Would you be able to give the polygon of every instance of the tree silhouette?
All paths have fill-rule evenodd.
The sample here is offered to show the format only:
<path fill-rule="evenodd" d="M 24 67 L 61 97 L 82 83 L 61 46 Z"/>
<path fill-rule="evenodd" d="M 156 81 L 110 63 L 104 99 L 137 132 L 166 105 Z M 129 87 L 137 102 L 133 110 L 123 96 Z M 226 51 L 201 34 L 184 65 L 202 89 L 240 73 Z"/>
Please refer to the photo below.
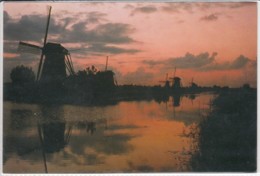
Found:
<path fill-rule="evenodd" d="M 35 75 L 33 71 L 32 72 L 32 68 L 23 66 L 24 65 L 19 65 L 21 66 L 16 66 L 16 67 L 12 69 L 10 76 L 10 77 L 12 81 L 12 83 L 16 84 L 20 84 L 33 83 L 35 79 Z"/>
<path fill-rule="evenodd" d="M 85 71 L 86 71 L 87 75 L 96 75 L 97 71 L 97 70 L 93 64 L 91 67 L 87 67 Z"/>

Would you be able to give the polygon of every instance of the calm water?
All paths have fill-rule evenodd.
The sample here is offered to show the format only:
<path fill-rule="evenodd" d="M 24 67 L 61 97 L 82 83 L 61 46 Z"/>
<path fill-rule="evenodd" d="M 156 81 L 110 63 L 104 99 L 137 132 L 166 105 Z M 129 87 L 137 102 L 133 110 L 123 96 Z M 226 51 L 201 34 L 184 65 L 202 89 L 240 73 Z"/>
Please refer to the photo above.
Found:
<path fill-rule="evenodd" d="M 210 94 L 201 94 L 194 97 L 170 97 L 168 102 L 144 101 L 138 101 L 120 102 L 116 105 L 88 107 L 84 106 L 65 105 L 61 106 L 48 106 L 33 104 L 25 104 L 9 102 L 4 102 L 4 136 L 3 171 L 9 173 L 43 173 L 47 171 L 50 173 L 78 173 L 101 172 L 161 172 L 190 171 L 187 165 L 192 148 L 192 140 L 184 135 L 188 130 L 202 119 L 202 115 L 209 111 L 209 102 L 215 97 Z"/>

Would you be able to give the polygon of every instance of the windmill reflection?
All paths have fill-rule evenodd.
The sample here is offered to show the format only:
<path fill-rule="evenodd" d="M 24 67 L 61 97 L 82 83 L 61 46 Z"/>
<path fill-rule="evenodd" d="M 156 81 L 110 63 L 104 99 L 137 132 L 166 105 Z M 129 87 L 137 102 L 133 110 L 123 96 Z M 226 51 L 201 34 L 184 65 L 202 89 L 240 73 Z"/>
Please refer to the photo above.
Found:
<path fill-rule="evenodd" d="M 47 168 L 46 159 L 46 153 L 51 153 L 58 152 L 61 150 L 68 144 L 72 130 L 72 125 L 66 125 L 66 122 L 64 118 L 64 113 L 62 107 L 55 105 L 46 105 L 41 108 L 41 112 L 42 116 L 41 122 L 38 121 L 38 132 L 41 144 L 42 152 L 44 163 L 45 170 L 46 174 L 48 172 Z"/>
<path fill-rule="evenodd" d="M 62 108 L 58 106 L 52 105 L 48 105 L 50 106 L 43 106 L 41 110 L 42 110 L 43 123 L 39 124 L 38 122 L 40 139 L 41 137 L 43 142 L 43 147 L 45 151 L 45 152 L 49 153 L 58 152 L 68 144 L 70 136 L 72 129 L 72 125 L 67 125 L 66 127 L 66 122 L 64 118 L 64 113 Z"/>
<path fill-rule="evenodd" d="M 189 94 L 188 97 L 191 101 L 192 105 L 193 104 L 193 100 L 195 100 L 196 96 L 195 94 Z"/>
<path fill-rule="evenodd" d="M 173 116 L 175 119 L 176 113 L 175 112 L 175 108 L 180 106 L 181 96 L 180 94 L 174 94 L 172 98 L 174 99 L 172 99 L 173 105 Z"/>
<path fill-rule="evenodd" d="M 169 95 L 165 93 L 166 94 L 155 94 L 154 99 L 158 104 L 159 102 L 159 104 L 163 102 L 163 103 L 167 103 L 169 100 Z"/>
<path fill-rule="evenodd" d="M 173 106 L 175 107 L 179 107 L 180 106 L 181 96 L 179 94 L 175 94 L 174 96 L 173 94 Z"/>

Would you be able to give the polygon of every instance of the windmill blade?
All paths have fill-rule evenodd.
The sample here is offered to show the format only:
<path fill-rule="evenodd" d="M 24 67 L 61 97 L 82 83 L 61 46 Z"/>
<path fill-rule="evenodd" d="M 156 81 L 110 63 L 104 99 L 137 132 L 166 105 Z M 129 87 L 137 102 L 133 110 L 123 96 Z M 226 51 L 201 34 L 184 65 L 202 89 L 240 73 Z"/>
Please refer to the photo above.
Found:
<path fill-rule="evenodd" d="M 31 44 L 23 42 L 20 41 L 18 47 L 18 52 L 26 53 L 39 54 L 41 53 L 42 48 L 36 45 Z"/>
<path fill-rule="evenodd" d="M 75 74 L 75 72 L 73 64 L 71 57 L 71 55 L 69 53 L 67 56 L 72 69 L 73 74 Z"/>
<path fill-rule="evenodd" d="M 105 71 L 107 71 L 108 61 L 108 57 L 110 56 L 107 56 L 106 59 Z"/>
<path fill-rule="evenodd" d="M 43 49 L 45 47 L 47 40 L 49 25 L 51 13 L 51 8 L 53 7 L 49 6 L 49 12 L 48 16 L 46 29 L 45 34 L 43 46 Z M 43 58 L 43 51 L 41 54 L 40 62 L 37 73 L 37 79 L 36 77 L 37 81 L 39 81 L 42 64 Z"/>
<path fill-rule="evenodd" d="M 74 74 L 71 68 L 71 66 L 68 60 L 66 58 L 65 61 L 65 65 L 67 69 L 71 76 L 72 75 Z"/>
<path fill-rule="evenodd" d="M 67 70 L 68 70 L 69 74 L 72 75 L 72 73 L 69 66 L 68 65 L 67 61 L 65 61 L 65 65 Z"/>
<path fill-rule="evenodd" d="M 75 73 L 72 63 L 70 55 L 66 55 L 65 58 L 65 62 L 67 70 L 69 71 L 71 75 L 74 75 Z"/>
<path fill-rule="evenodd" d="M 43 53 L 44 52 L 42 52 L 40 60 L 40 63 L 38 68 L 36 80 L 39 81 L 41 68 L 42 67 L 43 55 L 44 57 Z"/>
<path fill-rule="evenodd" d="M 51 12 L 52 6 L 49 6 L 49 12 L 48 16 L 46 29 L 45 33 L 44 42 L 44 47 L 47 41 L 48 32 L 50 20 Z"/>

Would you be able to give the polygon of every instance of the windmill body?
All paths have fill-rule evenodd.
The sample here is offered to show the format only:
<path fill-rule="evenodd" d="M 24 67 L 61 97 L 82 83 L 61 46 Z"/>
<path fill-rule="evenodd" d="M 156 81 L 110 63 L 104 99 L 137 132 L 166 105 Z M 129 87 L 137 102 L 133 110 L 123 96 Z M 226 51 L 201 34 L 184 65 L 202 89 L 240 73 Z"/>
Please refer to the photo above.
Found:
<path fill-rule="evenodd" d="M 174 73 L 174 74 L 172 78 L 169 78 L 173 80 L 172 87 L 174 90 L 180 90 L 182 87 L 181 78 L 176 76 L 176 68 L 175 66 Z"/>
<path fill-rule="evenodd" d="M 61 44 L 51 43 L 47 43 L 43 49 L 43 54 L 45 57 L 44 63 L 42 69 L 40 80 L 39 79 L 40 83 L 46 83 L 59 82 L 63 81 L 66 77 L 66 62 L 65 64 L 66 55 L 68 55 L 68 50 L 64 48 Z"/>
<path fill-rule="evenodd" d="M 173 80 L 173 86 L 172 84 L 173 89 L 180 89 L 182 87 L 181 82 L 181 78 L 177 77 L 174 77 Z"/>
<path fill-rule="evenodd" d="M 168 89 L 169 87 L 170 89 L 170 81 L 168 79 L 168 73 L 166 73 L 166 77 L 165 81 L 160 81 L 158 82 L 165 83 L 164 86 L 164 87 Z"/>

